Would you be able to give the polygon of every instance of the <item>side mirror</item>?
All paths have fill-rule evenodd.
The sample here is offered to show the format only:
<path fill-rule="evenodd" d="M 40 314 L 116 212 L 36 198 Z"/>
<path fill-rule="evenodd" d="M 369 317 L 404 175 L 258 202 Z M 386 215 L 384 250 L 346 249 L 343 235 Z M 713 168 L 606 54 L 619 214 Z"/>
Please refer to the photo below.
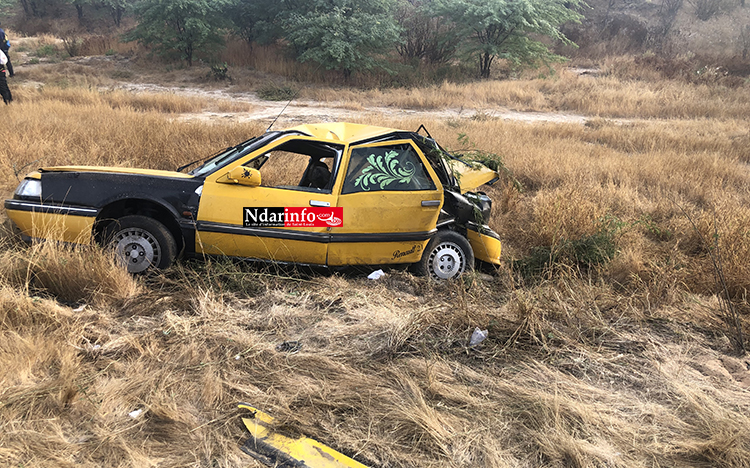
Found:
<path fill-rule="evenodd" d="M 243 166 L 238 166 L 233 169 L 228 173 L 227 173 L 225 178 L 218 179 L 216 182 L 228 184 L 237 184 L 247 186 L 261 186 L 261 175 L 259 170 Z"/>

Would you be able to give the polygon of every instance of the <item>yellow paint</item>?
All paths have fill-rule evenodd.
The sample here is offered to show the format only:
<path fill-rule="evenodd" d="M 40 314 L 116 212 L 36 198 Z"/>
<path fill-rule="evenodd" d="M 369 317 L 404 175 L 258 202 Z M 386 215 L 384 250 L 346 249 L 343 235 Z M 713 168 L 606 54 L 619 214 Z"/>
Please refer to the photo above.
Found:
<path fill-rule="evenodd" d="M 261 174 L 257 169 L 238 166 L 224 176 L 217 179 L 217 182 L 222 183 L 243 185 L 246 186 L 260 186 L 262 181 Z"/>
<path fill-rule="evenodd" d="M 262 444 L 283 453 L 310 468 L 367 468 L 366 466 L 315 440 L 305 437 L 294 439 L 272 432 L 272 426 L 274 421 L 272 417 L 249 405 L 239 404 L 239 408 L 249 410 L 253 416 L 249 418 L 242 418 L 243 423 L 250 433 L 253 439 L 245 446 L 252 449 Z M 258 451 L 262 455 L 271 458 L 266 452 Z M 278 461 L 272 459 L 273 463 Z"/>
<path fill-rule="evenodd" d="M 408 140 L 394 140 L 353 147 L 346 153 L 349 154 L 353 148 L 387 146 L 405 144 L 411 145 L 427 170 L 431 179 L 435 182 L 436 188 L 432 190 L 406 191 L 378 191 L 343 194 L 338 197 L 338 206 L 343 208 L 344 226 L 331 229 L 332 234 L 376 234 L 428 232 L 435 228 L 443 201 L 443 188 L 434 172 L 421 151 Z M 414 253 L 406 257 L 393 259 L 395 251 L 405 252 L 420 243 L 423 249 L 427 242 L 402 241 L 398 242 L 371 242 L 354 244 L 335 242 L 330 244 L 328 255 L 329 265 L 404 263 L 420 261 L 421 254 Z M 422 206 L 422 201 L 440 201 L 437 206 Z M 342 184 L 347 168 L 343 167 L 339 178 Z"/>
<path fill-rule="evenodd" d="M 194 177 L 188 174 L 171 171 L 134 168 L 99 166 L 58 166 L 54 167 L 41 168 L 41 171 L 56 172 L 95 172 L 110 173 L 133 174 L 155 176 L 162 177 L 179 178 L 188 179 Z"/>
<path fill-rule="evenodd" d="M 8 217 L 13 221 L 23 234 L 36 239 L 43 239 L 88 245 L 91 241 L 91 235 L 95 217 L 88 217 L 14 210 L 7 210 Z"/>
<path fill-rule="evenodd" d="M 341 266 L 346 265 L 369 264 L 373 265 L 382 264 L 414 263 L 420 260 L 424 249 L 429 240 L 423 241 L 383 242 L 349 243 L 331 243 L 329 249 L 328 262 L 329 266 Z"/>
<path fill-rule="evenodd" d="M 500 241 L 490 236 L 476 232 L 470 229 L 467 229 L 467 237 L 472 248 L 476 259 L 498 265 L 501 263 L 500 259 L 502 246 Z"/>
<path fill-rule="evenodd" d="M 297 130 L 310 135 L 318 139 L 328 140 L 339 143 L 349 143 L 391 133 L 398 130 L 394 129 L 368 125 L 338 122 L 336 123 L 312 124 L 308 124 L 295 127 L 289 130 Z"/>
<path fill-rule="evenodd" d="M 318 265 L 325 265 L 327 243 L 322 243 L 262 237 L 198 231 L 196 238 L 196 251 L 211 255 L 222 255 L 278 261 Z"/>
<path fill-rule="evenodd" d="M 243 227 L 244 207 L 310 207 L 312 202 L 323 202 L 335 207 L 336 196 L 331 194 L 257 186 L 253 187 L 236 184 L 226 184 L 227 174 L 264 152 L 256 152 L 210 175 L 204 183 L 197 220 L 237 227 Z M 204 232 L 196 236 L 196 251 L 213 254 L 323 265 L 326 264 L 327 244 L 315 242 L 270 238 L 236 234 Z M 292 228 L 282 227 L 265 229 L 319 233 L 328 232 L 326 227 Z M 290 138 L 286 138 L 274 143 L 275 146 Z"/>

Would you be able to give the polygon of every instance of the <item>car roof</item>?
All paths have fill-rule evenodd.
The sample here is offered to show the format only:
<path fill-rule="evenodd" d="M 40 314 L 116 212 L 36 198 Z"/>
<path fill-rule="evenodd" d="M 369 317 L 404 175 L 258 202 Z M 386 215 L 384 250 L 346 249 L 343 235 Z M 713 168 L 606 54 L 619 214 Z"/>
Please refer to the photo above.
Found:
<path fill-rule="evenodd" d="M 310 135 L 316 138 L 332 140 L 332 142 L 347 143 L 353 143 L 401 131 L 396 129 L 370 125 L 340 122 L 333 123 L 306 124 L 288 129 L 290 131 L 299 131 Z"/>

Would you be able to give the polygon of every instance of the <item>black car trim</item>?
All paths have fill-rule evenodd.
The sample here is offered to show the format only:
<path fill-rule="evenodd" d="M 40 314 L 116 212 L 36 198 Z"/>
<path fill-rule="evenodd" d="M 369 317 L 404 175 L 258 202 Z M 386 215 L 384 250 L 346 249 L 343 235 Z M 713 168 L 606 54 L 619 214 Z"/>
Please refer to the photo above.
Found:
<path fill-rule="evenodd" d="M 351 243 L 374 242 L 390 242 L 423 241 L 428 239 L 436 233 L 438 229 L 422 232 L 394 233 L 369 233 L 365 234 L 353 233 L 332 234 L 327 232 L 318 233 L 295 231 L 273 228 L 262 228 L 246 227 L 203 221 L 199 221 L 196 226 L 198 231 L 262 237 L 322 243 Z"/>
<path fill-rule="evenodd" d="M 56 214 L 89 217 L 94 217 L 98 214 L 98 209 L 62 205 L 56 204 L 46 204 L 38 202 L 33 202 L 17 200 L 13 199 L 14 200 L 5 200 L 5 206 L 6 210 L 11 210 L 43 213 L 48 214 Z"/>
<path fill-rule="evenodd" d="M 250 236 L 314 242 L 325 243 L 329 243 L 330 234 L 326 232 L 320 233 L 316 233 L 264 228 L 247 227 L 210 222 L 202 221 L 198 221 L 197 226 L 198 231 Z"/>
<path fill-rule="evenodd" d="M 361 234 L 357 233 L 343 234 L 333 234 L 331 237 L 331 243 L 351 243 L 374 242 L 394 242 L 421 241 L 428 240 L 437 232 L 437 228 L 430 231 L 401 233 L 373 233 Z"/>

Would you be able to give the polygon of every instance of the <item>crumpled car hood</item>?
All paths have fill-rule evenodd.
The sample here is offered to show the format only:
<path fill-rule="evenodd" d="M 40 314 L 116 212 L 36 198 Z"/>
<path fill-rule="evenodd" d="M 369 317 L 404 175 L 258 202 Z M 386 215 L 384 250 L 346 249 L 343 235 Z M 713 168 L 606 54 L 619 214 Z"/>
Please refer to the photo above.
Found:
<path fill-rule="evenodd" d="M 497 172 L 492 170 L 485 166 L 475 163 L 473 167 L 461 162 L 452 160 L 447 162 L 451 167 L 458 181 L 461 193 L 472 191 L 481 186 L 498 178 L 499 176 Z"/>

